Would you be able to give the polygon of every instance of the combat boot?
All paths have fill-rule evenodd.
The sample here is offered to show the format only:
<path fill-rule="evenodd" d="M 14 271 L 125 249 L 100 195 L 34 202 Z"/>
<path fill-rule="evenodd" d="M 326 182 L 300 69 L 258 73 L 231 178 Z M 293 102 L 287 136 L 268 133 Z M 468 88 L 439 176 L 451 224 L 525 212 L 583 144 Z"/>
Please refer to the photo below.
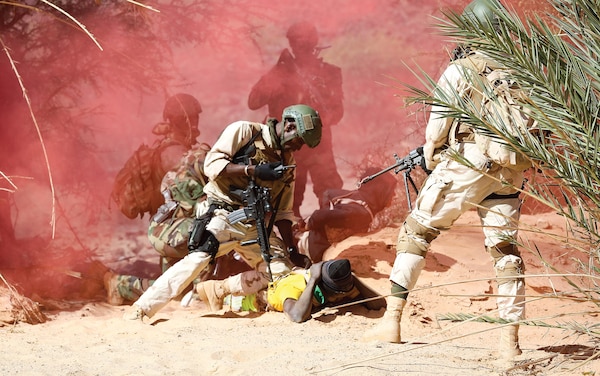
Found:
<path fill-rule="evenodd" d="M 214 280 L 209 280 L 202 282 L 198 283 L 195 288 L 198 295 L 198 298 L 209 305 L 211 311 L 220 311 L 223 307 L 223 303 L 225 296 L 231 294 L 230 288 L 228 287 L 227 280 L 222 281 Z"/>
<path fill-rule="evenodd" d="M 376 326 L 370 330 L 366 332 L 362 339 L 364 341 L 373 341 L 375 340 L 392 343 L 401 343 L 401 329 L 400 325 L 403 307 L 406 305 L 406 300 L 393 296 L 386 297 L 387 308 L 382 318 Z"/>
<path fill-rule="evenodd" d="M 522 352 L 519 345 L 518 334 L 519 325 L 511 325 L 505 326 L 501 328 L 500 351 L 502 358 L 506 359 L 510 359 L 523 353 Z"/>
<path fill-rule="evenodd" d="M 121 295 L 118 289 L 119 281 L 119 276 L 111 271 L 107 271 L 103 277 L 104 287 L 107 293 L 107 302 L 112 305 L 118 306 L 124 304 L 124 299 Z"/>
<path fill-rule="evenodd" d="M 132 321 L 143 322 L 143 320 L 146 315 L 142 308 L 135 304 L 134 304 L 124 313 L 123 318 L 125 320 Z"/>

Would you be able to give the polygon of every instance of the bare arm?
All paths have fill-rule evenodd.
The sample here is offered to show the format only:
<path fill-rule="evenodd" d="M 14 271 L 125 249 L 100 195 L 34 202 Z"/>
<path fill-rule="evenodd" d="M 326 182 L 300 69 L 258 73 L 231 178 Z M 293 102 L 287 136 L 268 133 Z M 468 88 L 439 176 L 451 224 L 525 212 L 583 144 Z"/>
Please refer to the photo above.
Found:
<path fill-rule="evenodd" d="M 254 171 L 256 167 L 255 165 L 246 165 L 231 163 L 229 163 L 221 173 L 221 176 L 227 176 L 231 177 L 240 176 L 254 176 Z"/>
<path fill-rule="evenodd" d="M 323 262 L 320 262 L 311 266 L 310 271 L 311 276 L 307 283 L 306 289 L 302 293 L 298 300 L 290 299 L 291 298 L 286 299 L 283 305 L 284 312 L 291 321 L 297 323 L 304 322 L 310 318 L 312 309 L 312 298 L 315 286 L 321 279 L 321 270 Z"/>

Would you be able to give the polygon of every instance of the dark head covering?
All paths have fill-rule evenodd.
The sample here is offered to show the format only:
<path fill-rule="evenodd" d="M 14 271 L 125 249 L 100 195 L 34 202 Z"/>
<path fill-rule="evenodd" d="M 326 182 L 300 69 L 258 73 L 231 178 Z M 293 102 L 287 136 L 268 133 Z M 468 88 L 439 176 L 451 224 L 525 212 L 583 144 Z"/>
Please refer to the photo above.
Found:
<path fill-rule="evenodd" d="M 305 21 L 301 21 L 294 24 L 290 26 L 286 34 L 287 39 L 289 40 L 290 44 L 294 44 L 306 46 L 306 48 L 314 48 L 317 46 L 319 35 L 318 37 L 318 32 L 314 24 Z"/>
<path fill-rule="evenodd" d="M 348 292 L 354 287 L 351 271 L 351 266 L 349 260 L 345 259 L 338 259 L 340 260 L 335 260 L 324 262 L 322 266 L 322 280 L 325 287 L 335 292 Z"/>

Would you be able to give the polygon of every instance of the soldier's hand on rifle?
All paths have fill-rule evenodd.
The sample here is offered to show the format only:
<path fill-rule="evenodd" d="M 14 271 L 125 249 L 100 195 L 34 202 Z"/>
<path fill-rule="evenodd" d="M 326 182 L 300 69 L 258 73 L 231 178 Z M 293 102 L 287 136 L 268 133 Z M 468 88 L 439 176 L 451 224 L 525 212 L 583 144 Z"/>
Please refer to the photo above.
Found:
<path fill-rule="evenodd" d="M 275 169 L 283 164 L 279 161 L 277 162 L 272 162 L 264 164 L 257 165 L 254 170 L 254 176 L 262 180 L 271 181 L 278 180 L 282 178 L 284 174 L 285 169 Z"/>

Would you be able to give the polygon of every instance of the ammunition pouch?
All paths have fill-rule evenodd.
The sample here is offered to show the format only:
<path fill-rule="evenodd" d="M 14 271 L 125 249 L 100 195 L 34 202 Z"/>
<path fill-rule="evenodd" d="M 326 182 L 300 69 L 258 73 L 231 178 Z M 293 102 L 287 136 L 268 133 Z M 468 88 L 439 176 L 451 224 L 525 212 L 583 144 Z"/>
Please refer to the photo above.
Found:
<path fill-rule="evenodd" d="M 466 123 L 460 122 L 455 120 L 452 125 L 449 133 L 449 137 L 450 145 L 454 145 L 460 143 L 475 143 L 475 134 L 472 129 L 471 126 Z"/>

